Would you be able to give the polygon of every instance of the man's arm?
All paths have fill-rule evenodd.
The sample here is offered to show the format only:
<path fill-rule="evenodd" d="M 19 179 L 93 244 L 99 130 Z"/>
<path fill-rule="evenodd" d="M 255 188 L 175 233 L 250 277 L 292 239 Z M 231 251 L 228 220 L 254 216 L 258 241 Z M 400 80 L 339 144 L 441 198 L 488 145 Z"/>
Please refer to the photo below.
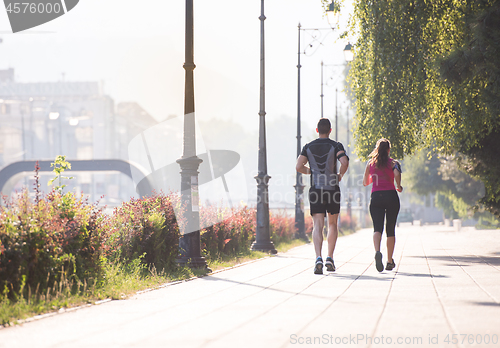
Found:
<path fill-rule="evenodd" d="M 299 155 L 298 159 L 297 160 L 296 168 L 297 172 L 304 174 L 309 174 L 311 173 L 310 168 L 306 166 L 306 165 L 308 161 L 307 157 L 303 155 Z"/>
<path fill-rule="evenodd" d="M 349 160 L 347 156 L 344 151 L 339 151 L 337 154 L 337 159 L 338 157 L 341 164 L 341 166 L 339 172 L 339 183 L 342 179 L 349 166 Z"/>

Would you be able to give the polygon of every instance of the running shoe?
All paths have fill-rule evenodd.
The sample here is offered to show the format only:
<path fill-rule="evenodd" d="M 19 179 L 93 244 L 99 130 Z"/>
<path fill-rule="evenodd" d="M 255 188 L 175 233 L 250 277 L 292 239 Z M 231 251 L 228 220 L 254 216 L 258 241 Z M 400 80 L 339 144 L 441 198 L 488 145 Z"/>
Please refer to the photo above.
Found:
<path fill-rule="evenodd" d="M 375 255 L 375 257 L 376 267 L 377 271 L 381 272 L 385 269 L 384 268 L 382 261 L 382 253 L 379 251 L 377 251 Z"/>
<path fill-rule="evenodd" d="M 332 272 L 334 272 L 336 270 L 333 259 L 331 257 L 327 257 L 325 263 L 325 264 L 327 271 Z"/>
<path fill-rule="evenodd" d="M 387 262 L 386 269 L 387 270 L 389 271 L 394 269 L 396 265 L 393 259 L 392 258 L 392 263 Z"/>
<path fill-rule="evenodd" d="M 314 269 L 314 274 L 323 274 L 323 261 L 321 257 L 318 257 L 316 260 L 316 261 Z"/>

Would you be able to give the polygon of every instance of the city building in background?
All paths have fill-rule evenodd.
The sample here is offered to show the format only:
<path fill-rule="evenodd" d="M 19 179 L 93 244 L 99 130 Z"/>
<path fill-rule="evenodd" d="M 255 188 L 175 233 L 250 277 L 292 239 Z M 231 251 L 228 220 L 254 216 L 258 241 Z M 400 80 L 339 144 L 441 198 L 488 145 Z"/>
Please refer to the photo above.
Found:
<path fill-rule="evenodd" d="M 119 159 L 128 160 L 127 147 L 133 137 L 148 128 L 156 125 L 157 121 L 135 102 L 115 103 L 112 98 L 104 94 L 101 82 L 78 82 L 68 81 L 29 83 L 20 83 L 15 81 L 15 72 L 13 68 L 0 71 L 0 169 L 14 162 L 30 160 L 54 160 L 57 155 L 65 155 L 68 160 Z M 68 189 L 83 193 L 90 196 L 91 202 L 101 199 L 101 203 L 114 206 L 137 195 L 132 180 L 125 175 L 114 172 L 103 172 L 97 173 L 82 172 L 68 174 L 75 177 L 67 182 Z M 23 178 L 13 178 L 12 186 L 18 191 L 27 186 L 32 190 L 33 175 L 26 173 Z M 42 175 L 41 190 L 47 193 L 51 188 L 46 185 L 51 175 Z M 13 192 L 2 192 L 8 195 Z"/>

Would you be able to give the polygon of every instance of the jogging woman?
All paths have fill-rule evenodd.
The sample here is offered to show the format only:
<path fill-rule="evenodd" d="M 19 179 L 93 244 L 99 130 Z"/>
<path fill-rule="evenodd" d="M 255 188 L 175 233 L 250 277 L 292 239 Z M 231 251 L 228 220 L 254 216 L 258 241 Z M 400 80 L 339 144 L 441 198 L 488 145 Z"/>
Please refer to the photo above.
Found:
<path fill-rule="evenodd" d="M 370 211 L 374 228 L 373 241 L 376 252 L 375 255 L 376 269 L 381 273 L 384 269 L 380 249 L 382 234 L 384 227 L 384 218 L 386 221 L 387 249 L 387 261 L 386 270 L 392 270 L 396 266 L 393 258 L 393 254 L 395 245 L 395 230 L 396 222 L 400 207 L 399 197 L 397 191 L 402 192 L 403 188 L 401 185 L 401 166 L 397 161 L 389 157 L 391 145 L 388 139 L 383 138 L 378 140 L 375 148 L 369 156 L 371 158 L 367 164 L 364 175 L 363 184 L 365 186 L 372 184 Z"/>

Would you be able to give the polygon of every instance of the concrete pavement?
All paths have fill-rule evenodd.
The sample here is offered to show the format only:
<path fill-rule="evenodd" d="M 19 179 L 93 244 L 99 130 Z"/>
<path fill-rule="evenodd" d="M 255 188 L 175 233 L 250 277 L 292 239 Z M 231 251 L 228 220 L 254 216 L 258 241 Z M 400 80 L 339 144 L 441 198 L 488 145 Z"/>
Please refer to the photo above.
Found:
<path fill-rule="evenodd" d="M 111 302 L 0 330 L 0 348 L 31 347 L 334 347 L 500 347 L 500 230 L 478 231 L 468 228 L 458 232 L 443 226 L 413 226 L 403 224 L 396 231 L 395 271 L 376 272 L 373 260 L 374 254 L 370 229 L 339 238 L 334 256 L 337 272 L 313 275 L 314 253 L 312 243 L 281 254 L 212 275 L 138 295 L 128 300 Z"/>

